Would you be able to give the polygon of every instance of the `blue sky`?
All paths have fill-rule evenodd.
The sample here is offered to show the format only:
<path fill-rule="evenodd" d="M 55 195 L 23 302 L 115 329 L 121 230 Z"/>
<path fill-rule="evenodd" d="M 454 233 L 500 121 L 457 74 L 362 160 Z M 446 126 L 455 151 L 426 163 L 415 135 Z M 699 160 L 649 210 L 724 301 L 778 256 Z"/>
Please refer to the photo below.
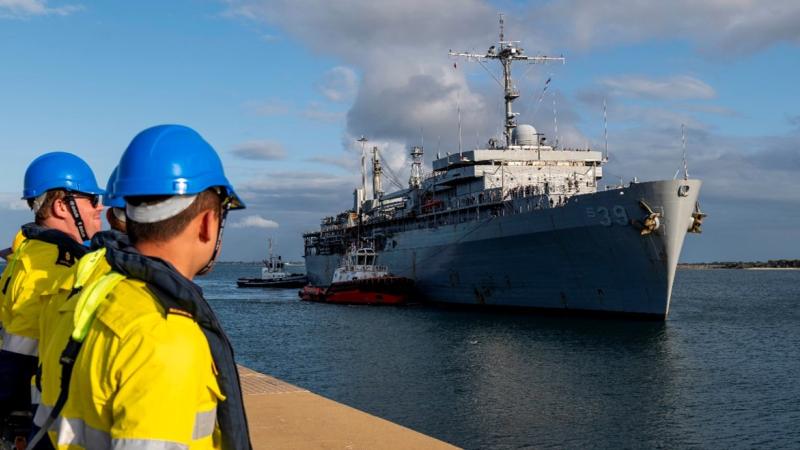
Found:
<path fill-rule="evenodd" d="M 789 1 L 638 2 L 625 0 L 608 4 L 587 0 L 537 2 L 461 0 L 409 0 L 402 2 L 298 0 L 271 0 L 94 2 L 42 0 L 0 0 L 0 154 L 4 161 L 0 183 L 0 237 L 10 241 L 17 226 L 31 217 L 18 200 L 25 166 L 41 152 L 67 149 L 87 159 L 103 184 L 130 139 L 142 128 L 161 123 L 182 123 L 196 128 L 221 154 L 230 179 L 247 199 L 250 209 L 233 217 L 223 248 L 224 260 L 256 260 L 262 257 L 267 236 L 277 239 L 277 250 L 293 260 L 302 253 L 301 232 L 315 228 L 320 217 L 347 209 L 358 177 L 356 138 L 363 134 L 380 147 L 400 179 L 407 178 L 407 148 L 425 139 L 426 159 L 457 146 L 456 109 L 461 104 L 466 143 L 484 142 L 500 128 L 498 87 L 480 67 L 461 60 L 455 70 L 446 50 L 485 51 L 497 38 L 497 11 L 506 13 L 507 36 L 520 41 L 528 53 L 565 54 L 567 64 L 517 68 L 516 76 L 523 97 L 514 104 L 521 119 L 552 135 L 553 97 L 557 100 L 560 143 L 602 147 L 602 99 L 608 100 L 610 163 L 606 166 L 607 180 L 671 178 L 680 165 L 680 124 L 686 124 L 690 174 L 705 181 L 700 203 L 709 214 L 704 234 L 686 239 L 683 261 L 800 258 L 800 87 L 800 3 Z M 537 108 L 536 101 L 547 77 L 553 79 L 543 102 Z"/>

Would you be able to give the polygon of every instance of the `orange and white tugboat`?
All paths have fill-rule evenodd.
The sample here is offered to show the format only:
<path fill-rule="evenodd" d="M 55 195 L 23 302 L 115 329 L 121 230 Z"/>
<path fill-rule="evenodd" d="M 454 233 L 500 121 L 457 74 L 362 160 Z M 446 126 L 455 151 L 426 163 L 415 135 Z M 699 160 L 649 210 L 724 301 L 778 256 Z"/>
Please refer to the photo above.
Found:
<path fill-rule="evenodd" d="M 407 303 L 414 284 L 412 279 L 391 275 L 386 266 L 376 264 L 376 252 L 371 248 L 367 247 L 349 251 L 343 259 L 342 265 L 335 270 L 331 285 L 326 288 L 311 286 L 307 286 L 299 292 L 300 298 L 304 300 L 339 304 L 398 305 Z"/>

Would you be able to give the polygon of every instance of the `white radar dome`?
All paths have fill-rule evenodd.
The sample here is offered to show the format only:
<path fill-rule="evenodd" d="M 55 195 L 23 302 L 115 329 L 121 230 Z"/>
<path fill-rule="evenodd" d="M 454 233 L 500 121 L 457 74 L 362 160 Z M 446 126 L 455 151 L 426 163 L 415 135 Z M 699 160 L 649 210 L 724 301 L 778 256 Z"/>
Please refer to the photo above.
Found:
<path fill-rule="evenodd" d="M 529 146 L 537 145 L 538 142 L 537 137 L 537 131 L 532 125 L 526 124 L 521 124 L 514 128 L 512 135 L 512 143 L 515 145 L 531 145 Z"/>

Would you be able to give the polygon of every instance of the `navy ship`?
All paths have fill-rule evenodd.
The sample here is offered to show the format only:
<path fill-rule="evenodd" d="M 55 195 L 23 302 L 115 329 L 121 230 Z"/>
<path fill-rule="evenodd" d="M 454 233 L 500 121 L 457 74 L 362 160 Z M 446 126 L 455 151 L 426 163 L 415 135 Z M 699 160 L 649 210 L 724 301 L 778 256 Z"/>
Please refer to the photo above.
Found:
<path fill-rule="evenodd" d="M 497 61 L 502 66 L 505 109 L 503 138 L 489 140 L 485 148 L 454 152 L 433 159 L 431 173 L 423 174 L 423 147 L 413 147 L 410 152 L 412 164 L 407 188 L 385 194 L 382 187 L 383 169 L 378 147 L 372 149 L 372 190 L 367 199 L 365 141 L 362 137 L 362 184 L 355 190 L 353 208 L 322 220 L 320 229 L 304 234 L 304 255 L 310 284 L 327 287 L 346 250 L 367 240 L 375 248 L 380 263 L 389 267 L 393 274 L 413 279 L 424 300 L 446 303 L 501 306 L 580 312 L 628 314 L 661 320 L 667 318 L 678 260 L 687 232 L 699 233 L 705 215 L 697 203 L 702 181 L 689 177 L 684 158 L 683 176 L 668 180 L 638 182 L 598 188 L 608 156 L 607 143 L 603 151 L 562 147 L 551 143 L 531 125 L 519 124 L 511 105 L 520 95 L 510 74 L 513 62 L 539 63 L 564 61 L 563 57 L 527 56 L 516 41 L 505 41 L 501 16 L 500 41 L 483 54 L 450 52 L 451 56 L 480 61 Z"/>

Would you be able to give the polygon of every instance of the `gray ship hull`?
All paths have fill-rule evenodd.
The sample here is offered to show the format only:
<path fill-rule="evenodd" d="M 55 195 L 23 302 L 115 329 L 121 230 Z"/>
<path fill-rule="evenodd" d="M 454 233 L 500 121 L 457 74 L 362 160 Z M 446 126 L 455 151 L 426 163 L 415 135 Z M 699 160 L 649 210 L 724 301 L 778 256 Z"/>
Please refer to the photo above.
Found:
<path fill-rule="evenodd" d="M 427 300 L 435 302 L 634 314 L 665 318 L 668 313 L 676 267 L 701 185 L 700 180 L 671 180 L 632 184 L 628 187 L 571 197 L 564 206 L 541 209 L 532 208 L 524 198 L 512 203 L 508 213 L 466 222 L 408 230 L 387 235 L 387 244 L 378 259 L 394 274 L 414 279 L 421 295 Z M 306 265 L 310 284 L 322 286 L 329 285 L 334 270 L 338 267 L 342 255 L 306 255 Z M 661 215 L 659 228 L 647 235 L 641 235 L 639 225 L 648 214 L 642 202 Z M 679 193 L 680 186 L 688 186 L 688 191 Z"/>

